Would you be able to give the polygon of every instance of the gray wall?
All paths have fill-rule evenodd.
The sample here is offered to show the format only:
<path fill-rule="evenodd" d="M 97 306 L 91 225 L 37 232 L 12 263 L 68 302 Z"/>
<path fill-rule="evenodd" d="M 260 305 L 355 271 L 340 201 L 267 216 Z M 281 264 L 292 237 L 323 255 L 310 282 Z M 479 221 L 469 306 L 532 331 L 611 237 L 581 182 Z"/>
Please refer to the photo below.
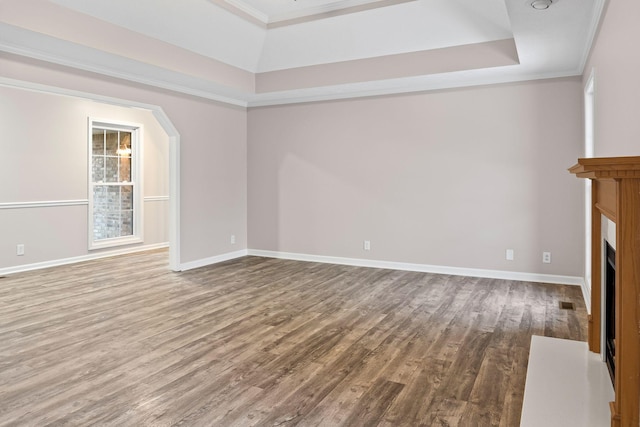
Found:
<path fill-rule="evenodd" d="M 640 2 L 632 0 L 616 0 L 607 4 L 600 30 L 592 49 L 591 55 L 584 72 L 584 84 L 595 70 L 595 157 L 626 156 L 640 156 L 640 110 L 639 106 L 640 94 L 640 57 L 638 53 L 637 42 L 640 37 L 640 29 L 637 19 L 640 14 Z"/>
<path fill-rule="evenodd" d="M 565 171 L 582 152 L 582 87 L 580 79 L 562 79 L 441 91 L 431 93 L 260 108 L 246 110 L 13 56 L 0 57 L 1 76 L 122 98 L 161 106 L 181 134 L 181 262 L 199 261 L 245 248 L 447 266 L 575 276 L 582 276 L 582 230 L 581 183 Z M 16 237 L 12 236 L 4 251 L 14 260 Z M 32 113 L 17 118 L 25 127 L 37 123 Z M 553 252 L 553 264 L 541 264 L 541 251 Z M 515 260 L 508 263 L 503 255 L 506 248 L 515 249 Z M 373 243 L 371 252 L 361 250 L 365 238 Z M 58 248 L 55 253 L 60 258 L 71 252 Z M 237 244 L 229 244 L 230 234 L 236 235 Z M 40 217 L 28 220 L 42 227 Z"/>
<path fill-rule="evenodd" d="M 248 216 L 249 245 L 251 249 L 447 266 L 575 276 L 583 276 L 583 223 L 581 183 L 566 171 L 576 161 L 582 147 L 582 90 L 580 77 L 398 96 L 250 109 L 248 120 Z M 552 251 L 552 264 L 541 264 L 542 251 Z M 515 249 L 515 261 L 505 261 L 505 249 Z M 362 249 L 364 239 L 371 241 L 371 252 Z"/>
<path fill-rule="evenodd" d="M 246 248 L 246 110 L 171 92 L 53 65 L 4 53 L 0 58 L 0 77 L 25 81 L 160 106 L 180 133 L 181 141 L 180 211 L 181 215 L 180 231 L 181 263 L 201 260 Z M 24 127 L 38 126 L 37 117 L 31 112 L 15 117 Z M 14 235 L 6 244 L 3 235 L 2 250 L 15 258 L 15 239 Z M 72 193 L 86 198 L 86 184 L 67 190 Z M 58 248 L 54 256 L 62 258 L 71 253 L 72 249 Z M 231 234 L 236 235 L 236 245 L 229 244 Z M 45 227 L 39 218 L 35 218 L 38 227 Z M 87 162 L 79 153 L 76 161 Z M 5 105 L 8 110 L 16 109 L 16 105 Z M 83 236 L 74 236 L 79 241 L 85 241 Z M 4 138 L 1 146 L 10 145 Z M 64 110 L 59 114 L 68 114 L 71 110 Z M 57 132 L 66 132 L 59 127 Z M 75 249 L 80 244 L 73 243 Z"/>
<path fill-rule="evenodd" d="M 104 104 L 76 98 L 0 86 L 0 128 L 2 132 L 2 153 L 0 163 L 0 204 L 18 204 L 27 202 L 47 202 L 47 207 L 14 207 L 0 210 L 0 233 L 2 240 L 0 247 L 0 267 L 12 267 L 88 255 L 88 206 L 84 204 L 66 206 L 67 201 L 87 201 L 88 141 L 88 117 L 142 124 L 144 129 L 143 160 L 143 197 L 168 197 L 168 158 L 169 148 L 167 136 L 150 112 Z M 149 200 L 144 203 L 144 242 L 135 246 L 163 244 L 168 242 L 168 200 Z M 25 256 L 16 256 L 16 244 L 25 244 Z"/>

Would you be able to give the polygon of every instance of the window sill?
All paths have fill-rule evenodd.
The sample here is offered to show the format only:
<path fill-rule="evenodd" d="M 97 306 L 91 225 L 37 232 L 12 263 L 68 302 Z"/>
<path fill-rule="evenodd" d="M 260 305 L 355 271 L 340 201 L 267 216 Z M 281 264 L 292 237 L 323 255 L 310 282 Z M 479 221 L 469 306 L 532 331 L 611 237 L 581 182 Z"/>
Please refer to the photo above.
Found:
<path fill-rule="evenodd" d="M 112 247 L 119 246 L 130 245 L 132 244 L 143 243 L 143 239 L 138 236 L 128 236 L 124 237 L 106 239 L 89 243 L 89 250 L 94 250 Z"/>

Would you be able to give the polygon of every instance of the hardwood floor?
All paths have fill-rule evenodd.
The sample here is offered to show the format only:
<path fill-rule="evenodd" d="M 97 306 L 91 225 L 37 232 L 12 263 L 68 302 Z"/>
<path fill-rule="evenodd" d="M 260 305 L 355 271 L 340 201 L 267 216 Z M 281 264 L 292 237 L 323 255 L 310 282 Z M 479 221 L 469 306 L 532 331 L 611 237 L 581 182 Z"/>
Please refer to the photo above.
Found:
<path fill-rule="evenodd" d="M 160 426 L 519 426 L 531 334 L 582 340 L 586 339 L 586 312 L 579 287 L 552 285 L 363 268 L 249 257 L 182 273 L 169 272 L 166 251 L 156 251 L 12 275 L 0 280 L 0 425 L 31 426 L 55 425 Z M 577 311 L 560 310 L 560 300 L 575 302 Z"/>

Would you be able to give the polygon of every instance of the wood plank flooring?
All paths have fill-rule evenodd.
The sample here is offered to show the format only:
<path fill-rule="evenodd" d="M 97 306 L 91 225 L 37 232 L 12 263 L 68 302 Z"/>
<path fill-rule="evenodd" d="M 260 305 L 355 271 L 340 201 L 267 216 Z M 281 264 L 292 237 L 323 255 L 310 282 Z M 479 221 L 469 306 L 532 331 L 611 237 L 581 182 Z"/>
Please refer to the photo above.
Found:
<path fill-rule="evenodd" d="M 167 251 L 155 251 L 12 275 L 0 280 L 0 426 L 360 426 L 519 426 L 531 334 L 579 340 L 586 339 L 586 312 L 579 287 L 471 278 L 248 257 L 182 273 L 169 272 Z M 560 300 L 575 302 L 577 311 L 560 310 Z"/>

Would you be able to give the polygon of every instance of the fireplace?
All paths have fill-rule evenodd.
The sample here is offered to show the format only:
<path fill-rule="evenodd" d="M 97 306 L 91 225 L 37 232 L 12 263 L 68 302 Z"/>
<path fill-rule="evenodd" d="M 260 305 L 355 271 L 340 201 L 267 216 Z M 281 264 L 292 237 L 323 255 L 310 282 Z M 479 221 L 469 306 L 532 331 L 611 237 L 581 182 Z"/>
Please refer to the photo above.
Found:
<path fill-rule="evenodd" d="M 605 352 L 604 356 L 612 381 L 615 387 L 615 345 L 616 341 L 615 320 L 616 315 L 615 310 L 615 251 L 608 242 L 605 241 L 606 254 L 605 263 L 605 277 L 604 314 L 603 312 L 604 324 Z"/>
<path fill-rule="evenodd" d="M 577 164 L 570 169 L 577 177 L 592 179 L 591 231 L 591 271 L 590 314 L 588 319 L 589 335 L 589 350 L 602 354 L 613 363 L 609 365 L 614 381 L 615 400 L 610 403 L 611 427 L 638 427 L 640 423 L 640 316 L 640 239 L 640 156 L 632 157 L 597 158 L 579 159 Z M 607 233 L 605 240 L 612 242 L 615 249 L 603 245 L 603 222 L 609 220 L 616 226 L 613 235 Z"/>

